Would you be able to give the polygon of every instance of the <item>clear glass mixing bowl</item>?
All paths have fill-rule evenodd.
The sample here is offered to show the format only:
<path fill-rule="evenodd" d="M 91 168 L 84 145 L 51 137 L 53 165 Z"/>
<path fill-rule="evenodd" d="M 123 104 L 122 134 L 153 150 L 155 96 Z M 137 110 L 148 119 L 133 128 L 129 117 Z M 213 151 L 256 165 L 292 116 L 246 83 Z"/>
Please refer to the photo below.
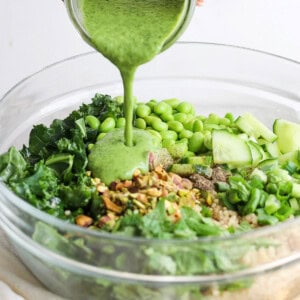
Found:
<path fill-rule="evenodd" d="M 69 299 L 149 299 L 153 300 L 170 299 L 255 299 L 290 300 L 300 294 L 300 219 L 296 218 L 272 227 L 266 227 L 249 232 L 224 238 L 204 238 L 190 241 L 182 240 L 153 240 L 120 236 L 83 229 L 66 223 L 40 211 L 19 198 L 0 182 L 0 224 L 23 262 L 48 289 Z M 160 99 L 173 97 L 192 102 L 196 107 L 199 114 L 232 112 L 236 115 L 249 110 L 271 127 L 274 118 L 284 118 L 299 122 L 300 102 L 300 65 L 296 62 L 276 56 L 252 50 L 223 45 L 196 43 L 178 43 L 155 59 L 138 70 L 134 90 L 139 101 L 146 101 L 152 98 Z M 97 92 L 115 95 L 122 94 L 122 84 L 117 69 L 97 53 L 92 52 L 67 59 L 44 69 L 20 82 L 7 93 L 0 102 L 0 153 L 5 152 L 11 144 L 19 147 L 28 142 L 28 135 L 32 125 L 42 122 L 48 124 L 55 118 L 64 117 L 83 102 L 87 102 Z M 214 267 L 210 273 L 205 257 L 213 257 Z M 161 264 L 161 272 L 153 272 L 152 263 Z M 154 261 L 153 253 L 159 253 L 159 261 Z M 169 267 L 179 275 L 170 275 Z"/>

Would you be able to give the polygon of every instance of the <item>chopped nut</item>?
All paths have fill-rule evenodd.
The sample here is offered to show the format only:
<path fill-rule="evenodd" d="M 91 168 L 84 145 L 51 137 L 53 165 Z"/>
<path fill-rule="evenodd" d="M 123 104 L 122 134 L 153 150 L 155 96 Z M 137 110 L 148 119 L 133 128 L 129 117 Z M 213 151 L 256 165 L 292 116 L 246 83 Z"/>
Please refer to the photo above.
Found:
<path fill-rule="evenodd" d="M 97 187 L 96 188 L 99 193 L 103 193 L 108 190 L 108 187 L 107 187 L 103 185 L 97 185 Z"/>
<path fill-rule="evenodd" d="M 123 210 L 123 208 L 117 205 L 113 202 L 111 201 L 109 197 L 103 196 L 103 200 L 107 209 L 117 213 L 120 214 Z"/>
<path fill-rule="evenodd" d="M 93 219 L 92 218 L 85 215 L 80 215 L 78 216 L 77 216 L 75 220 L 76 224 L 82 227 L 86 227 L 90 226 L 93 222 Z"/>
<path fill-rule="evenodd" d="M 147 195 L 154 197 L 160 197 L 162 193 L 161 192 L 161 191 L 156 188 L 149 188 L 147 191 Z"/>

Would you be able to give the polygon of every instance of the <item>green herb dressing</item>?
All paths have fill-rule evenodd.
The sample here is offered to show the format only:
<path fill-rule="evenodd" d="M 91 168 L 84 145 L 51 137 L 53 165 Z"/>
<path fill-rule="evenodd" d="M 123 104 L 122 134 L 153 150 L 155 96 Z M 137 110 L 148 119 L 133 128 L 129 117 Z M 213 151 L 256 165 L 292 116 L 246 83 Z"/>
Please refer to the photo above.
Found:
<path fill-rule="evenodd" d="M 131 170 L 139 168 L 144 160 L 144 153 L 147 145 L 149 153 L 153 147 L 149 142 L 144 147 L 140 146 L 147 139 L 151 141 L 151 134 L 145 131 L 136 137 L 133 136 L 133 111 L 134 107 L 133 94 L 133 84 L 135 72 L 137 67 L 149 61 L 162 51 L 165 44 L 179 28 L 185 16 L 187 0 L 83 0 L 81 6 L 83 21 L 85 30 L 95 48 L 112 62 L 119 69 L 123 81 L 124 93 L 124 108 L 126 123 L 124 133 L 124 138 L 122 142 L 113 143 L 113 137 L 102 140 L 95 144 L 89 157 L 89 166 L 95 176 L 100 177 L 105 183 L 111 180 L 131 178 L 127 169 L 126 160 L 135 161 L 136 168 L 131 168 Z M 110 172 L 104 173 L 99 171 L 104 169 L 110 164 Z M 107 153 L 104 157 L 102 149 L 106 149 Z M 121 158 L 116 160 L 116 155 Z"/>
<path fill-rule="evenodd" d="M 126 146 L 124 142 L 124 137 L 123 130 L 119 129 L 107 134 L 100 142 L 98 147 L 94 146 L 89 156 L 89 160 L 92 165 L 94 175 L 95 173 L 106 185 L 117 179 L 127 179 L 131 178 L 135 170 L 138 169 L 143 173 L 147 172 L 149 168 L 149 161 L 148 156 L 150 151 L 154 152 L 159 149 L 159 143 L 155 137 L 148 133 L 142 130 L 134 129 L 133 133 L 133 146 L 131 147 Z M 96 151 L 93 151 L 95 147 L 97 147 Z"/>

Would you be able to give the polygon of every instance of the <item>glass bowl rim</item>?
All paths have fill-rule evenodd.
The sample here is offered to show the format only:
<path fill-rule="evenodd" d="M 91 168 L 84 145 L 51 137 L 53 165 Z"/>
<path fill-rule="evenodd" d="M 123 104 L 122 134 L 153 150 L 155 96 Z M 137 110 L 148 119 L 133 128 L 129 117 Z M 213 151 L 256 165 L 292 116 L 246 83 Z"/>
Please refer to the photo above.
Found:
<path fill-rule="evenodd" d="M 0 193 L 4 192 L 9 200 L 17 207 L 32 216 L 48 224 L 50 224 L 61 230 L 70 231 L 76 233 L 91 235 L 91 236 L 101 238 L 139 243 L 160 243 L 163 241 L 164 243 L 181 244 L 184 240 L 184 243 L 213 242 L 222 242 L 243 238 L 248 238 L 252 236 L 261 236 L 269 234 L 273 234 L 280 230 L 287 228 L 291 225 L 300 224 L 300 217 L 296 217 L 273 225 L 261 227 L 250 231 L 214 237 L 201 237 L 194 239 L 162 239 L 139 237 L 131 237 L 94 230 L 89 230 L 74 224 L 71 224 L 47 213 L 42 211 L 28 203 L 11 191 L 7 185 L 0 181 Z M 178 46 L 195 45 L 199 46 L 230 49 L 236 49 L 246 53 L 255 53 L 267 57 L 271 57 L 300 66 L 300 62 L 296 60 L 261 50 L 254 49 L 236 45 L 228 44 L 200 42 L 193 42 L 181 41 L 174 44 L 174 46 Z M 95 50 L 68 57 L 48 65 L 35 72 L 21 80 L 9 89 L 0 100 L 0 104 L 6 97 L 25 82 L 49 69 L 64 63 L 92 55 L 98 54 Z"/>

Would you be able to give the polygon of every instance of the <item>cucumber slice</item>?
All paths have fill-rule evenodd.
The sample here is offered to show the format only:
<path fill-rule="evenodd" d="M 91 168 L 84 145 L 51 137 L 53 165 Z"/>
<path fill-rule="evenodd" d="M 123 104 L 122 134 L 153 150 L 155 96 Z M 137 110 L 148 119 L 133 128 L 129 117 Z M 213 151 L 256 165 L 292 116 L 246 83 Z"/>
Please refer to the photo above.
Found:
<path fill-rule="evenodd" d="M 289 152 L 281 155 L 278 157 L 278 161 L 280 165 L 281 165 L 287 162 L 287 161 L 291 161 L 295 163 L 297 165 L 299 165 L 300 161 L 300 150 L 296 150 L 296 151 Z"/>
<path fill-rule="evenodd" d="M 273 128 L 274 132 L 278 137 L 277 141 L 279 149 L 282 153 L 284 153 L 291 152 L 300 149 L 300 124 L 299 124 L 282 119 L 278 119 L 274 121 Z"/>
<path fill-rule="evenodd" d="M 250 136 L 254 136 L 257 139 L 261 137 L 267 141 L 269 142 L 273 142 L 276 140 L 277 136 L 261 122 L 250 113 L 246 113 L 240 116 L 239 116 L 237 120 L 236 119 L 236 124 L 239 128 L 242 131 L 246 133 Z"/>
<path fill-rule="evenodd" d="M 231 133 L 226 130 L 213 130 L 212 135 L 212 142 L 213 160 L 215 164 L 228 164 L 233 167 L 250 166 L 252 163 L 252 157 L 250 149 L 246 141 L 242 140 L 235 134 Z"/>
<path fill-rule="evenodd" d="M 252 166 L 256 166 L 262 159 L 263 161 L 264 156 L 264 152 L 261 146 L 256 143 L 255 143 L 252 141 L 247 141 L 247 143 L 250 149 L 252 158 Z"/>
<path fill-rule="evenodd" d="M 277 168 L 279 163 L 277 158 L 269 158 L 267 159 L 266 159 L 260 162 L 257 166 L 260 170 L 264 171 L 264 172 L 272 170 Z"/>
<path fill-rule="evenodd" d="M 279 149 L 277 141 L 276 141 L 272 143 L 267 143 L 264 145 L 265 149 L 270 156 L 274 158 L 278 157 L 282 154 L 281 153 Z"/>

